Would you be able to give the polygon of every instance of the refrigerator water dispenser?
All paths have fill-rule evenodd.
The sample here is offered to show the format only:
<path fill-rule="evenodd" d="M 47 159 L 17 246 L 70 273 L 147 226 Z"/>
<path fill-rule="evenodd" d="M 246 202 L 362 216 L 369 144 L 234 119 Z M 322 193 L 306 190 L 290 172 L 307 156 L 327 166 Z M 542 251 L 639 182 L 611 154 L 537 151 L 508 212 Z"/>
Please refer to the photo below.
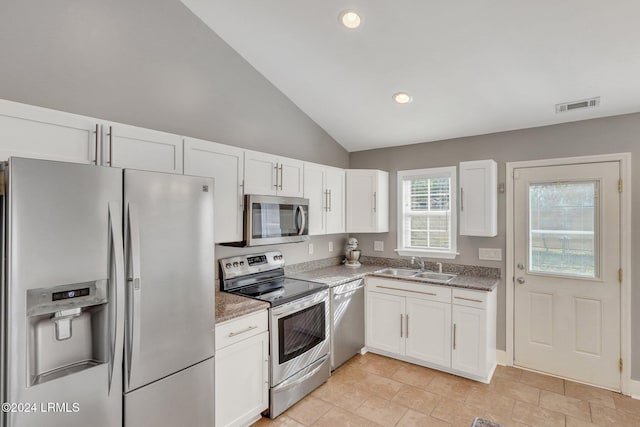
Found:
<path fill-rule="evenodd" d="M 27 314 L 29 327 L 28 356 L 29 387 L 78 372 L 107 362 L 109 330 L 107 306 L 107 280 L 97 280 L 99 281 L 62 285 L 50 288 L 31 289 L 27 291 Z"/>

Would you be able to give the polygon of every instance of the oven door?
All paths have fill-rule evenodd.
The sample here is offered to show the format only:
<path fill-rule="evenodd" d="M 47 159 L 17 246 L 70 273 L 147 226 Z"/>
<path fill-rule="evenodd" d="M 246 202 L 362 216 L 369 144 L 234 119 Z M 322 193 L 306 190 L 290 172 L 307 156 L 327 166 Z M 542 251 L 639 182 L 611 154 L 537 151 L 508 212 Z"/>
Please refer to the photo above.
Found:
<path fill-rule="evenodd" d="M 325 289 L 314 294 L 275 308 L 271 309 L 270 325 L 271 347 L 271 387 L 275 386 L 329 353 L 330 343 L 329 339 L 330 329 L 329 315 L 330 311 L 329 302 L 329 290 Z"/>
<path fill-rule="evenodd" d="M 296 242 L 300 242 L 308 239 L 308 199 L 300 198 L 254 195 L 247 195 L 245 202 L 245 241 L 247 246 L 252 246 Z"/>

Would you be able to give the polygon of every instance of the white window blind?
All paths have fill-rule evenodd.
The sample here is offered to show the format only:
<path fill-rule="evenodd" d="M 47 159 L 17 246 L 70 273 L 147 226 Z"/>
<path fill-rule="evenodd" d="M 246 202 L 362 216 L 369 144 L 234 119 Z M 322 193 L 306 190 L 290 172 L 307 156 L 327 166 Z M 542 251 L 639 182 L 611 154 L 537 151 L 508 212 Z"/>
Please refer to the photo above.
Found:
<path fill-rule="evenodd" d="M 456 248 L 455 230 L 456 228 L 455 185 L 456 167 L 403 171 L 398 171 L 398 203 L 399 207 L 398 224 L 398 251 L 403 255 L 434 256 L 443 255 L 446 259 L 455 256 Z M 405 254 L 401 252 L 413 252 Z"/>

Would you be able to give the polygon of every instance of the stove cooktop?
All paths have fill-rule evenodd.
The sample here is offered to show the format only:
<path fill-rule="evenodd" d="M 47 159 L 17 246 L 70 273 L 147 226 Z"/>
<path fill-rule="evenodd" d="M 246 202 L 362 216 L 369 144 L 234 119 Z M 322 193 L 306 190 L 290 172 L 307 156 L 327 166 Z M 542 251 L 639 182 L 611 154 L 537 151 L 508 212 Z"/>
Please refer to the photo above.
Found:
<path fill-rule="evenodd" d="M 327 284 L 313 282 L 302 280 L 283 277 L 279 277 L 265 282 L 258 283 L 241 288 L 234 289 L 232 293 L 256 299 L 270 303 L 272 307 L 278 306 L 329 288 Z"/>

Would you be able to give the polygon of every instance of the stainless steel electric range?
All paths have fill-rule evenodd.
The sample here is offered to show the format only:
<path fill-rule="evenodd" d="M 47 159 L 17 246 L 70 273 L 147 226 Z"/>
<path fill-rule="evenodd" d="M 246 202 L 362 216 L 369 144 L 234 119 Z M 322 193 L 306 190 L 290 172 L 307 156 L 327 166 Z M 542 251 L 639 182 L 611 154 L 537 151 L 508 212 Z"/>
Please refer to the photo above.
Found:
<path fill-rule="evenodd" d="M 330 375 L 330 302 L 328 285 L 284 277 L 285 260 L 281 252 L 274 251 L 264 253 L 232 257 L 220 260 L 221 290 L 228 292 L 264 301 L 270 303 L 269 329 L 270 337 L 270 396 L 269 417 L 275 418 L 310 392 L 326 381 Z"/>

